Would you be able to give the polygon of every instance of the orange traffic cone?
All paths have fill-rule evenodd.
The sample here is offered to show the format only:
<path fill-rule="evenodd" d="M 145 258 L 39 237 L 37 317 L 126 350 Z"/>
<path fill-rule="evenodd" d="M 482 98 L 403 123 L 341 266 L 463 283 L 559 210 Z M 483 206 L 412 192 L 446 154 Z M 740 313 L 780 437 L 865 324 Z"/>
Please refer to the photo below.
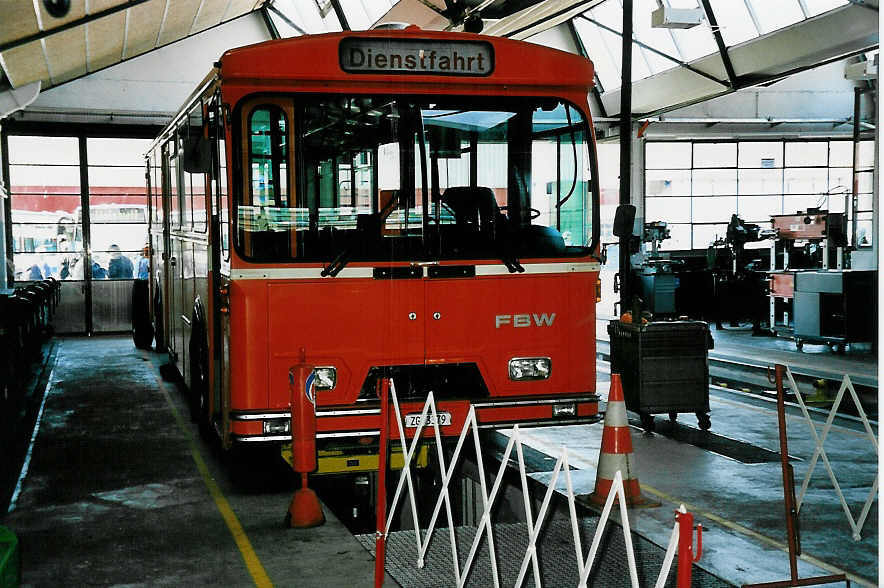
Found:
<path fill-rule="evenodd" d="M 620 375 L 612 373 L 610 388 L 605 416 L 595 489 L 589 498 L 593 503 L 604 504 L 610 492 L 615 474 L 619 469 L 621 473 L 627 505 L 632 506 L 644 505 L 648 502 L 641 494 L 640 485 L 635 471 L 633 451 Z"/>

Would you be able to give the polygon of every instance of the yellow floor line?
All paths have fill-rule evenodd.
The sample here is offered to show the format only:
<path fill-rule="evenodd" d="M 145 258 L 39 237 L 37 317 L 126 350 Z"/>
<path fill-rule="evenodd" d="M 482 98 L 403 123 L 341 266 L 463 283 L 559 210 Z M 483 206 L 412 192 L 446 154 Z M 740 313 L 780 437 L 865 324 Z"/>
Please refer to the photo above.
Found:
<path fill-rule="evenodd" d="M 736 532 L 753 538 L 775 548 L 788 553 L 788 544 L 771 538 L 742 525 L 701 509 L 695 505 L 672 496 L 644 483 L 639 483 L 642 490 L 670 503 L 676 507 L 683 504 L 687 510 L 698 516 L 702 516 Z M 809 555 L 802 553 L 798 558 L 811 564 L 835 574 L 844 574 L 852 582 L 871 588 L 875 588 L 877 585 L 864 578 L 850 573 Z M 534 448 L 549 455 L 556 455 L 559 449 L 522 431 L 522 438 L 532 444 Z M 592 460 L 569 452 L 568 456 L 570 465 L 574 466 L 589 465 L 594 469 L 598 469 L 598 464 Z"/>
<path fill-rule="evenodd" d="M 180 429 L 187 435 L 192 457 L 202 478 L 227 526 L 242 556 L 248 570 L 256 586 L 260 588 L 269 588 L 273 585 L 251 544 L 242 526 L 229 503 L 212 477 L 205 462 L 194 441 L 191 430 L 174 404 L 164 384 L 154 372 L 157 383 L 169 406 Z"/>

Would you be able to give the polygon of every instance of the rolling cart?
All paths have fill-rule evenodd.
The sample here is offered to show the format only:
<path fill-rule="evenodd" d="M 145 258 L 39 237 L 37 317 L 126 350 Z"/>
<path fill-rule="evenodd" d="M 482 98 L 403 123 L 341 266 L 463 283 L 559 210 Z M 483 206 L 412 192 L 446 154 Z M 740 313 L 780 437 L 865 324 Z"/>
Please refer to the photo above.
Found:
<path fill-rule="evenodd" d="M 626 408 L 640 415 L 643 428 L 647 431 L 654 431 L 654 414 L 668 414 L 674 422 L 679 413 L 695 413 L 699 427 L 705 431 L 711 427 L 709 412 L 709 375 L 707 351 L 713 345 L 708 324 L 700 321 L 661 321 L 639 325 L 613 320 L 607 325 L 610 338 L 611 372 L 621 374 Z"/>
<path fill-rule="evenodd" d="M 877 338 L 877 272 L 865 270 L 816 270 L 795 272 L 794 293 L 794 337 L 797 349 L 801 350 L 805 342 L 829 345 L 836 352 L 843 353 L 847 344 L 854 342 L 874 342 Z"/>

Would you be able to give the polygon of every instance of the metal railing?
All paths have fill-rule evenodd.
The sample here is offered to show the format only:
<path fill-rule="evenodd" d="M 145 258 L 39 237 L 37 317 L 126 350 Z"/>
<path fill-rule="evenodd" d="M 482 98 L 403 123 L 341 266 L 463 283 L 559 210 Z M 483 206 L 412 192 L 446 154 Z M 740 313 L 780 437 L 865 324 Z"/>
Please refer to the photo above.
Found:
<path fill-rule="evenodd" d="M 785 372 L 789 386 L 794 392 L 796 399 L 809 428 L 815 444 L 815 448 L 801 487 L 796 498 L 796 510 L 800 512 L 801 506 L 819 459 L 821 459 L 840 502 L 852 532 L 852 537 L 856 542 L 862 539 L 861 532 L 877 493 L 879 480 L 877 472 L 869 493 L 858 518 L 854 518 L 853 514 L 846 500 L 827 456 L 824 444 L 845 394 L 849 392 L 855 404 L 861 421 L 877 456 L 878 452 L 878 443 L 849 375 L 844 374 L 839 390 L 820 434 L 810 415 L 790 368 L 786 365 Z"/>
<path fill-rule="evenodd" d="M 556 459 L 543 499 L 535 517 L 530 496 L 521 435 L 518 425 L 514 426 L 490 490 L 486 477 L 475 410 L 471 406 L 447 465 L 438 423 L 436 403 L 432 392 L 426 397 L 419 423 L 409 443 L 406 437 L 398 399 L 393 382 L 383 381 L 380 387 L 382 404 L 381 461 L 378 484 L 378 523 L 376 533 L 376 586 L 381 586 L 384 575 L 385 544 L 396 512 L 406 487 L 414 526 L 416 550 L 416 566 L 422 569 L 443 505 L 449 534 L 454 577 L 450 584 L 460 587 L 464 586 L 475 564 L 479 545 L 484 537 L 487 541 L 493 587 L 499 588 L 500 583 L 491 513 L 499 497 L 505 470 L 514 452 L 518 466 L 528 538 L 528 545 L 522 558 L 515 585 L 522 586 L 530 569 L 536 587 L 542 586 L 540 565 L 538 561 L 538 543 L 559 478 L 564 475 L 567 503 L 577 567 L 578 587 L 586 587 L 595 562 L 601 541 L 616 500 L 618 501 L 631 587 L 638 588 L 639 582 L 621 471 L 617 471 L 602 511 L 588 552 L 584 552 L 567 448 L 563 447 Z M 472 434 L 480 486 L 482 513 L 465 561 L 460 561 L 451 499 L 449 491 L 467 439 Z M 422 532 L 419 524 L 418 503 L 409 466 L 425 436 L 424 431 L 428 427 L 432 428 L 440 469 L 441 485 L 427 528 Z M 679 553 L 679 586 L 689 586 L 692 560 L 693 520 L 682 506 L 676 514 L 676 521 L 663 564 L 655 585 L 662 588 L 668 576 L 677 549 Z M 388 514 L 383 514 L 387 503 L 384 465 L 388 439 L 396 433 L 386 431 L 390 423 L 389 405 L 393 408 L 398 431 L 398 437 L 405 459 Z M 698 545 L 697 560 L 701 549 Z"/>

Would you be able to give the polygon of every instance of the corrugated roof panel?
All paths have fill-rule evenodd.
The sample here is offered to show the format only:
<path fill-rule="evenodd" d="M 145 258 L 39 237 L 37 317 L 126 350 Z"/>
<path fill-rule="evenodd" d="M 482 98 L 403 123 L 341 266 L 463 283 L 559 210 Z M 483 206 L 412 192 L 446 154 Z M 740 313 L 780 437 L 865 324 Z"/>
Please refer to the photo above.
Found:
<path fill-rule="evenodd" d="M 48 30 L 83 18 L 86 14 L 85 0 L 71 0 L 69 12 L 64 16 L 60 18 L 53 17 L 47 12 L 43 2 L 33 2 L 33 5 L 39 6 L 40 14 L 40 20 L 43 30 Z"/>
<path fill-rule="evenodd" d="M 3 14 L 3 18 L 0 18 L 0 39 L 5 41 L 23 38 L 33 34 L 39 31 L 36 16 L 33 9 L 33 1 L 18 0 L 14 2 L 4 2 Z"/>
<path fill-rule="evenodd" d="M 165 8 L 166 0 L 150 0 L 152 1 L 129 8 L 126 12 L 128 16 L 128 21 L 126 29 L 126 46 L 123 53 L 123 58 L 129 58 L 153 49 L 156 45 L 156 41 Z"/>
<path fill-rule="evenodd" d="M 128 1 L 114 0 L 89 0 L 89 13 L 94 14 L 111 8 L 129 3 Z"/>
<path fill-rule="evenodd" d="M 761 33 L 765 34 L 785 27 L 800 21 L 804 19 L 804 15 L 799 4 L 798 0 L 780 0 L 777 2 L 749 0 L 759 20 L 761 27 Z"/>
<path fill-rule="evenodd" d="M 221 22 L 227 7 L 228 3 L 208 0 L 204 0 L 195 21 L 192 32 L 193 33 L 204 30 Z"/>
<path fill-rule="evenodd" d="M 200 0 L 170 0 L 167 7 L 166 14 L 158 40 L 158 45 L 164 45 L 175 41 L 189 35 L 195 19 L 196 13 L 200 5 Z"/>
<path fill-rule="evenodd" d="M 86 64 L 86 46 L 85 31 L 81 26 L 76 28 L 56 33 L 44 39 L 49 60 L 50 81 L 55 85 L 87 73 Z"/>
<path fill-rule="evenodd" d="M 36 41 L 5 51 L 2 55 L 8 77 L 15 88 L 39 80 L 47 80 L 49 76 L 48 68 L 40 41 Z"/>
<path fill-rule="evenodd" d="M 119 12 L 87 24 L 87 47 L 88 67 L 90 71 L 95 71 L 119 62 L 121 58 L 126 16 L 124 12 Z"/>
<path fill-rule="evenodd" d="M 228 8 L 223 18 L 223 21 L 230 20 L 250 11 L 254 10 L 255 7 L 261 4 L 261 0 L 230 0 Z"/>

